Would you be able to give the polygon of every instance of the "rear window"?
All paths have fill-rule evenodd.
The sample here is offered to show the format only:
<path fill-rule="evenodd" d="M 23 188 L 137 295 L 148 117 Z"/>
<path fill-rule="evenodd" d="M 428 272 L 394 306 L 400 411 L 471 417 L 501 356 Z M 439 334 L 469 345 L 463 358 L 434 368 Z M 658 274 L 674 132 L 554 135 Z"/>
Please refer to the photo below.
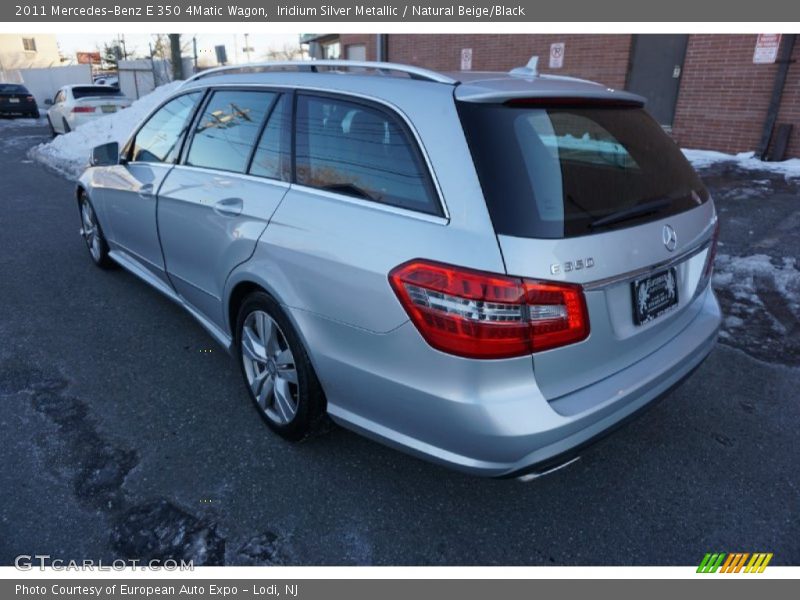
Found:
<path fill-rule="evenodd" d="M 0 94 L 14 94 L 27 95 L 29 94 L 28 90 L 24 86 L 15 84 L 0 84 Z"/>
<path fill-rule="evenodd" d="M 459 102 L 459 112 L 496 233 L 515 237 L 560 238 L 579 236 L 648 222 L 687 210 L 705 202 L 708 194 L 692 167 L 666 133 L 642 108 L 610 105 L 518 106 Z"/>
<path fill-rule="evenodd" d="M 119 89 L 108 86 L 81 86 L 72 88 L 72 94 L 75 99 L 78 99 L 87 97 L 110 96 L 123 96 Z"/>

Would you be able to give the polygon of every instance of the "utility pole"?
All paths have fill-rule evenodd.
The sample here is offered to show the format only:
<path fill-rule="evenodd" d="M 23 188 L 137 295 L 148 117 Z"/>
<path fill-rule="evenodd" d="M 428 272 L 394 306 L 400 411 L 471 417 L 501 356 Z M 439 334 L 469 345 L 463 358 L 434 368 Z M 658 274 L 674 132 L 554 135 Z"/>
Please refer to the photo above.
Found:
<path fill-rule="evenodd" d="M 198 69 L 198 58 L 197 43 L 196 36 L 193 36 L 192 40 L 193 44 L 193 52 L 194 68 L 194 72 L 197 73 Z"/>
<path fill-rule="evenodd" d="M 173 80 L 179 80 L 183 79 L 182 57 L 181 56 L 180 34 L 172 33 L 168 35 L 170 42 L 171 59 Z"/>
<path fill-rule="evenodd" d="M 247 63 L 250 63 L 251 61 L 250 57 L 250 53 L 252 49 L 249 45 L 249 35 L 250 34 L 246 33 L 244 34 L 245 40 L 245 45 L 244 49 L 247 59 Z"/>

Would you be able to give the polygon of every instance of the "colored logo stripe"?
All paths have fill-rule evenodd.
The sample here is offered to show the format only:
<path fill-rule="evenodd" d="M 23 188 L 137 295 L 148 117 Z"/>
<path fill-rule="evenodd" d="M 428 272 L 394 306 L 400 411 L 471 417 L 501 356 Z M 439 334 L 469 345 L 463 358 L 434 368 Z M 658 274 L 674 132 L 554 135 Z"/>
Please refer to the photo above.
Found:
<path fill-rule="evenodd" d="M 744 573 L 763 573 L 773 556 L 773 553 L 706 553 L 697 569 L 697 573 L 715 573 L 719 570 L 720 573 L 740 573 L 744 567 Z"/>

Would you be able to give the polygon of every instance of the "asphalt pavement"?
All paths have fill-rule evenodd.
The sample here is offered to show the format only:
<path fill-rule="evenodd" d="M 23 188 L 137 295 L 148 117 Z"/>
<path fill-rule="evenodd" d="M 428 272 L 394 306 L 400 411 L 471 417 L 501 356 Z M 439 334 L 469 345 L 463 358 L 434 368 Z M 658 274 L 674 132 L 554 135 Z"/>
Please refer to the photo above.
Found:
<path fill-rule="evenodd" d="M 235 364 L 188 314 L 124 270 L 103 271 L 93 266 L 81 237 L 72 184 L 25 158 L 26 149 L 47 138 L 47 128 L 3 122 L 0 135 L 0 565 L 10 565 L 19 554 L 49 554 L 66 560 L 169 557 L 195 560 L 195 564 L 384 565 L 697 565 L 706 552 L 774 552 L 774 565 L 800 563 L 800 494 L 798 489 L 800 360 L 748 352 L 749 344 L 730 339 L 719 345 L 696 373 L 659 404 L 562 471 L 532 482 L 476 479 L 420 461 L 339 428 L 309 442 L 293 446 L 268 432 L 251 404 Z M 707 176 L 721 208 L 723 249 L 743 255 L 775 232 L 772 213 L 753 202 L 749 213 L 733 191 L 738 174 L 717 170 Z M 766 186 L 762 205 L 778 197 L 777 223 L 800 216 L 797 190 Z M 797 252 L 798 229 L 788 229 L 763 252 Z M 747 247 L 726 224 L 731 218 L 753 221 Z M 777 353 L 797 335 L 791 329 L 773 344 Z"/>

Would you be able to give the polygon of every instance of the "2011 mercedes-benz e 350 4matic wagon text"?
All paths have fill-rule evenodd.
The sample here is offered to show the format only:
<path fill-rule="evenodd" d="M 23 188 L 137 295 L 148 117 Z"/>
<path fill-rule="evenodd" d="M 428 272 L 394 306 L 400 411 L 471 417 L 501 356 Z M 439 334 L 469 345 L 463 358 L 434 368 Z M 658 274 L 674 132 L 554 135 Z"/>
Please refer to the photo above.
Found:
<path fill-rule="evenodd" d="M 84 238 L 97 265 L 120 264 L 186 308 L 238 361 L 250 394 L 271 429 L 294 441 L 316 430 L 325 418 L 416 455 L 475 474 L 499 476 L 550 471 L 680 382 L 707 356 L 715 342 L 722 315 L 710 285 L 718 221 L 710 195 L 677 147 L 643 108 L 643 98 L 582 80 L 540 75 L 531 66 L 506 73 L 440 73 L 389 63 L 317 61 L 224 68 L 197 74 L 148 116 L 121 149 L 114 143 L 96 148 L 76 191 Z"/>

